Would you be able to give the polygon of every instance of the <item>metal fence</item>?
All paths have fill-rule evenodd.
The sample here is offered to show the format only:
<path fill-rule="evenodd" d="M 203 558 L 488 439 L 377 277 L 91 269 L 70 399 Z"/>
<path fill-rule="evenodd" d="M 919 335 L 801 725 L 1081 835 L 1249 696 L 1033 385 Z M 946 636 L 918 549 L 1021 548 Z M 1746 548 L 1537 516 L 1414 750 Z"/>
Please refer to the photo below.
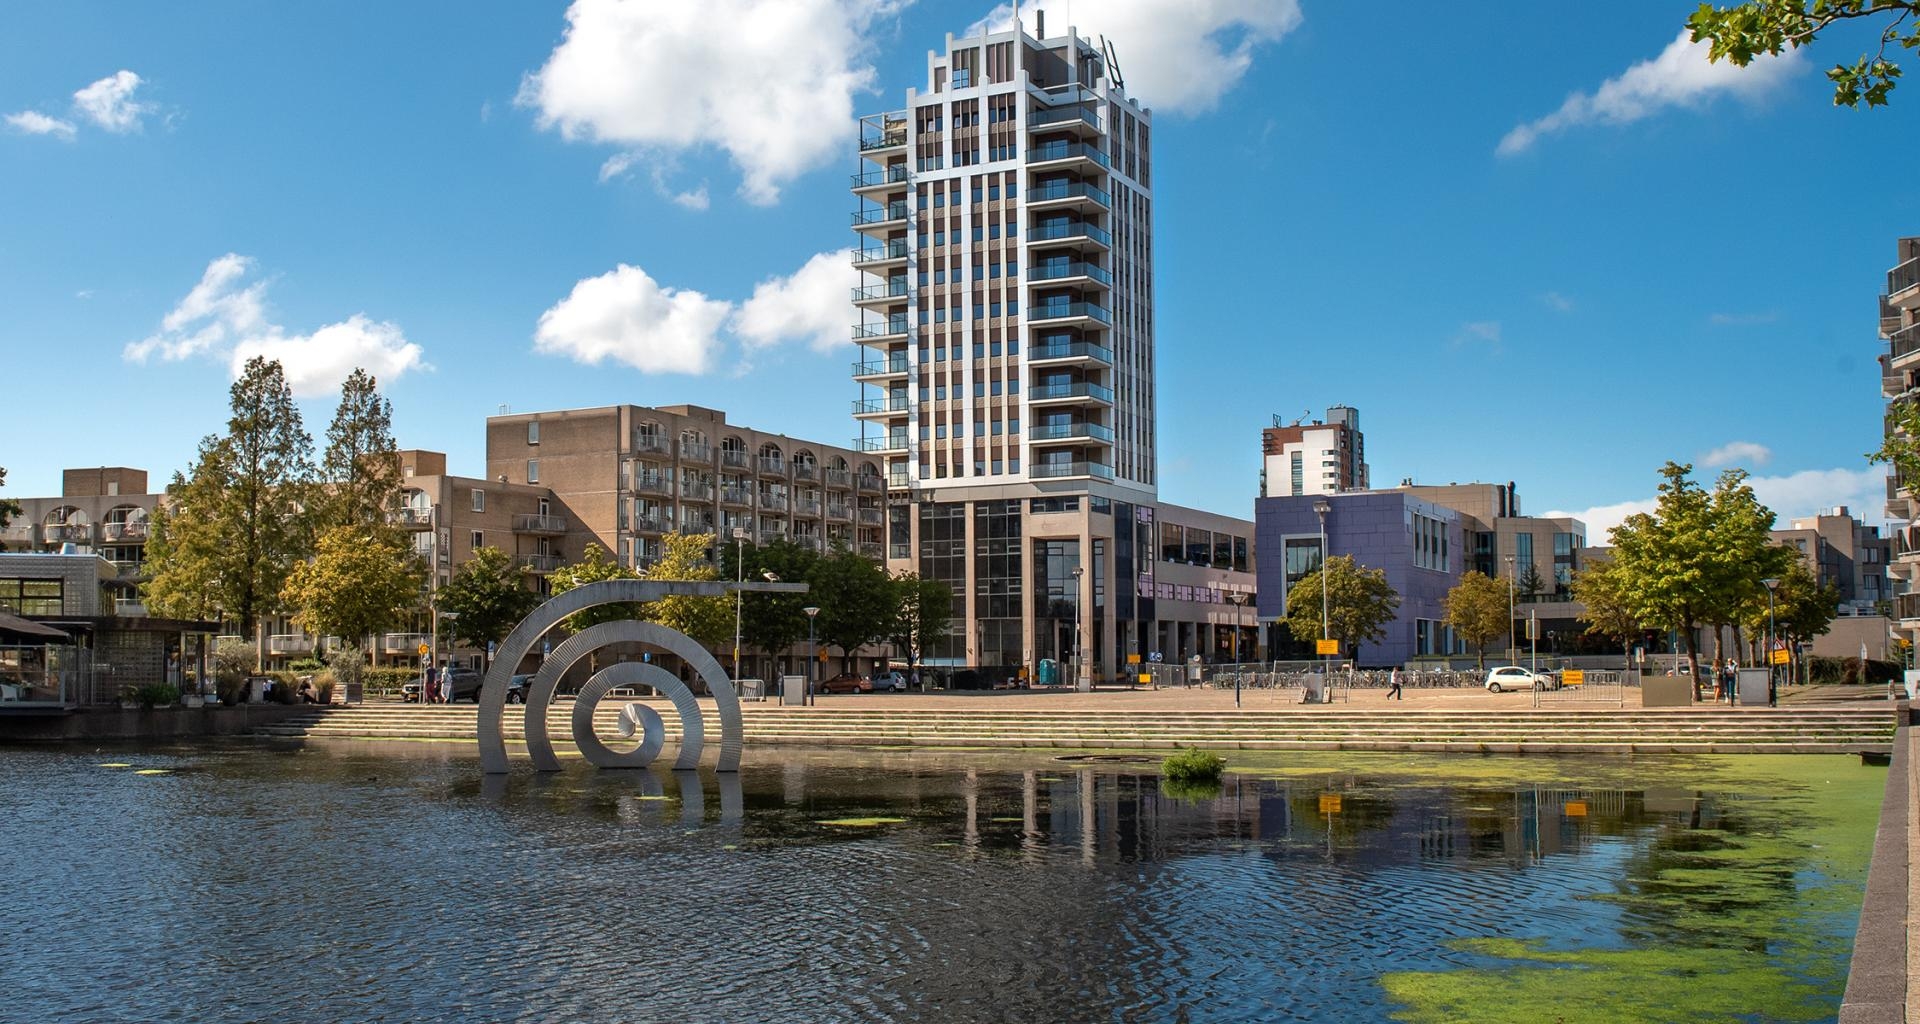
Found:
<path fill-rule="evenodd" d="M 1532 691 L 1532 702 L 1534 707 L 1579 703 L 1597 703 L 1623 705 L 1626 687 L 1639 685 L 1639 673 L 1631 671 L 1609 670 L 1564 670 L 1557 675 L 1558 687 Z"/>

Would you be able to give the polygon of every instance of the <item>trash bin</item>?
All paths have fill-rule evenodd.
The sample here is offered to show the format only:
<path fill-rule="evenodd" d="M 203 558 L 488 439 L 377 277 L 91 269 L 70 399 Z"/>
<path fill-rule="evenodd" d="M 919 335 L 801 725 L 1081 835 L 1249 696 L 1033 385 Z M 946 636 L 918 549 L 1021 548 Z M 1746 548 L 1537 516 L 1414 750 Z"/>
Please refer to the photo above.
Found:
<path fill-rule="evenodd" d="M 799 706 L 805 704 L 807 677 L 803 675 L 783 675 L 781 679 L 781 706 Z"/>
<path fill-rule="evenodd" d="M 1327 693 L 1326 676 L 1321 673 L 1310 673 L 1304 677 L 1304 692 L 1302 703 L 1312 704 L 1325 702 Z"/>

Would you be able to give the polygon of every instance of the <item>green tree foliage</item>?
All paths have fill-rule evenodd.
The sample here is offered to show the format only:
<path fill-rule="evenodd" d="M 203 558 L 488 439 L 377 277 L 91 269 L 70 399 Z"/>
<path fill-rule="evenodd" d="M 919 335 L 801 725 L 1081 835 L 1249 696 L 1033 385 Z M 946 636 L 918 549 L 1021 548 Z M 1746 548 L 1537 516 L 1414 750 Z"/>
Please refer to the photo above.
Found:
<path fill-rule="evenodd" d="M 925 579 L 910 571 L 904 571 L 893 578 L 895 610 L 891 630 L 891 639 L 896 649 L 905 652 L 909 671 L 921 661 L 927 646 L 947 636 L 951 629 L 953 614 L 953 592 L 951 587 L 942 581 Z"/>
<path fill-rule="evenodd" d="M 1812 571 L 1793 549 L 1780 546 L 1788 559 L 1786 567 L 1777 578 L 1779 582 L 1773 596 L 1772 620 L 1775 636 L 1789 644 L 1804 644 L 1825 633 L 1837 614 L 1841 594 L 1834 584 L 1821 585 Z M 1769 625 L 1768 604 L 1763 600 L 1746 611 L 1745 624 L 1755 637 L 1764 638 Z"/>
<path fill-rule="evenodd" d="M 1638 636 L 1643 632 L 1642 622 L 1626 601 L 1622 588 L 1622 578 L 1611 557 L 1593 562 L 1573 576 L 1572 591 L 1574 599 L 1582 604 L 1584 610 L 1581 620 L 1586 623 L 1586 632 L 1593 635 L 1616 638 L 1625 641 Z"/>
<path fill-rule="evenodd" d="M 487 643 L 500 641 L 540 603 L 540 597 L 525 587 L 524 573 L 502 549 L 488 546 L 476 549 L 471 557 L 438 592 L 437 601 L 440 610 L 455 613 L 456 617 L 447 623 L 457 643 L 485 650 Z"/>
<path fill-rule="evenodd" d="M 1287 617 L 1293 635 L 1297 637 L 1320 636 L 1324 572 L 1329 639 L 1340 640 L 1357 655 L 1360 643 L 1377 641 L 1385 636 L 1385 626 L 1394 619 L 1401 597 L 1388 583 L 1384 570 L 1359 566 L 1351 556 L 1341 555 L 1327 559 L 1321 568 L 1291 585 L 1288 592 Z"/>
<path fill-rule="evenodd" d="M 705 645 L 714 646 L 732 638 L 733 602 L 723 597 L 701 597 L 670 595 L 644 605 L 641 617 L 679 631 Z M 683 534 L 676 532 L 664 536 L 661 545 L 661 557 L 642 574 L 642 579 L 668 581 L 716 581 L 720 579 L 719 568 L 707 557 L 715 540 L 711 534 Z"/>
<path fill-rule="evenodd" d="M 340 402 L 327 432 L 328 443 L 321 464 L 325 493 L 317 499 L 322 527 L 357 524 L 386 527 L 388 510 L 397 505 L 402 477 L 397 448 L 391 432 L 392 404 L 378 393 L 375 377 L 357 367 L 343 384 Z"/>
<path fill-rule="evenodd" d="M 153 577 L 146 590 L 148 605 L 163 615 L 206 617 L 217 610 L 249 636 L 261 617 L 276 612 L 292 565 L 308 555 L 312 542 L 308 515 L 312 469 L 312 446 L 279 363 L 258 356 L 248 361 L 230 391 L 231 414 L 226 435 L 204 438 L 194 465 L 169 486 L 169 507 L 153 519 L 146 563 Z"/>
<path fill-rule="evenodd" d="M 21 515 L 21 506 L 14 499 L 0 499 L 0 530 L 7 528 L 13 518 Z M 0 489 L 5 486 L 6 471 L 5 467 L 0 467 Z M 6 550 L 5 544 L 0 543 L 0 551 Z"/>
<path fill-rule="evenodd" d="M 815 600 L 813 594 L 744 594 L 741 600 L 741 637 L 746 645 L 770 654 L 786 650 L 807 637 L 809 627 L 803 610 Z M 764 545 L 724 545 L 721 552 L 720 577 L 727 580 L 759 581 L 767 571 L 775 574 L 782 582 L 810 582 L 817 573 L 821 555 L 784 539 Z"/>
<path fill-rule="evenodd" d="M 588 543 L 579 561 L 556 569 L 549 576 L 549 588 L 555 596 L 582 585 L 606 580 L 639 578 L 633 571 L 608 557 L 606 552 L 596 544 Z M 612 604 L 598 606 L 571 614 L 562 621 L 566 629 L 576 633 L 598 623 L 642 618 L 639 605 L 631 604 Z"/>
<path fill-rule="evenodd" d="M 1486 645 L 1493 640 L 1508 634 L 1512 627 L 1509 617 L 1510 595 L 1506 584 L 1471 569 L 1462 575 L 1460 582 L 1451 589 L 1445 599 L 1445 621 L 1463 640 L 1477 647 L 1479 667 L 1484 668 Z"/>
<path fill-rule="evenodd" d="M 1544 589 L 1544 582 L 1537 570 L 1537 566 L 1530 562 L 1520 574 L 1516 582 L 1519 593 L 1529 598 L 1537 597 Z"/>
<path fill-rule="evenodd" d="M 817 623 L 818 637 L 824 645 L 840 648 L 844 663 L 858 647 L 887 639 L 896 617 L 896 599 L 893 581 L 884 568 L 872 560 L 842 549 L 824 557 L 819 562 L 809 598 L 811 603 L 821 608 Z"/>
<path fill-rule="evenodd" d="M 1866 456 L 1870 463 L 1891 465 L 1899 478 L 1920 487 L 1920 404 L 1913 401 L 1901 401 L 1893 404 L 1887 413 L 1883 443 L 1880 448 Z"/>
<path fill-rule="evenodd" d="M 372 532 L 363 524 L 334 527 L 321 535 L 314 558 L 294 564 L 281 596 L 301 626 L 315 635 L 338 635 L 344 645 L 358 649 L 364 637 L 386 632 L 416 605 L 425 579 L 425 567 L 394 531 Z"/>
<path fill-rule="evenodd" d="M 1743 67 L 1762 54 L 1775 55 L 1813 43 L 1822 31 L 1840 22 L 1867 19 L 1883 22 L 1876 52 L 1863 55 L 1850 64 L 1837 64 L 1826 73 L 1835 86 L 1834 101 L 1837 106 L 1856 107 L 1864 101 L 1869 107 L 1884 105 L 1902 72 L 1899 65 L 1885 56 L 1890 43 L 1911 50 L 1920 49 L 1920 27 L 1915 26 L 1915 15 L 1920 12 L 1920 0 L 1751 0 L 1723 8 L 1704 2 L 1686 21 L 1694 41 L 1708 41 L 1710 58 Z"/>

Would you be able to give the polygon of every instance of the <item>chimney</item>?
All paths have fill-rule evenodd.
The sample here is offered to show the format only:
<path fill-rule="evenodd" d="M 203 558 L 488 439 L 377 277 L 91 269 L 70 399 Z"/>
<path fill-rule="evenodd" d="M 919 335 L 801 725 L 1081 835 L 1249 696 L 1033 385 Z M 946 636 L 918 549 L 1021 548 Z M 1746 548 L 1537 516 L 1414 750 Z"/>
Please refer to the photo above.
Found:
<path fill-rule="evenodd" d="M 1046 38 L 1044 28 L 1044 9 L 1036 9 L 1036 37 L 1042 41 Z"/>

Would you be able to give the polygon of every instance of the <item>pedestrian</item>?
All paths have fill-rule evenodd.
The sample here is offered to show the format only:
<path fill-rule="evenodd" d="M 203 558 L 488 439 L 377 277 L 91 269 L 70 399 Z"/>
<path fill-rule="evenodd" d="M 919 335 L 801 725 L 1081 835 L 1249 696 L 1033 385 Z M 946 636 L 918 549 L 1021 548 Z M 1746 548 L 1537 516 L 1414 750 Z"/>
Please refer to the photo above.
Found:
<path fill-rule="evenodd" d="M 422 704 L 433 703 L 437 695 L 437 669 L 430 664 L 424 669 L 420 700 Z"/>
<path fill-rule="evenodd" d="M 1737 703 L 1737 668 L 1733 658 L 1727 658 L 1724 663 L 1721 676 L 1725 689 L 1726 698 L 1730 707 Z"/>
<path fill-rule="evenodd" d="M 1390 689 L 1387 695 L 1388 699 L 1403 700 L 1401 670 L 1398 666 L 1392 669 L 1390 677 Z"/>

